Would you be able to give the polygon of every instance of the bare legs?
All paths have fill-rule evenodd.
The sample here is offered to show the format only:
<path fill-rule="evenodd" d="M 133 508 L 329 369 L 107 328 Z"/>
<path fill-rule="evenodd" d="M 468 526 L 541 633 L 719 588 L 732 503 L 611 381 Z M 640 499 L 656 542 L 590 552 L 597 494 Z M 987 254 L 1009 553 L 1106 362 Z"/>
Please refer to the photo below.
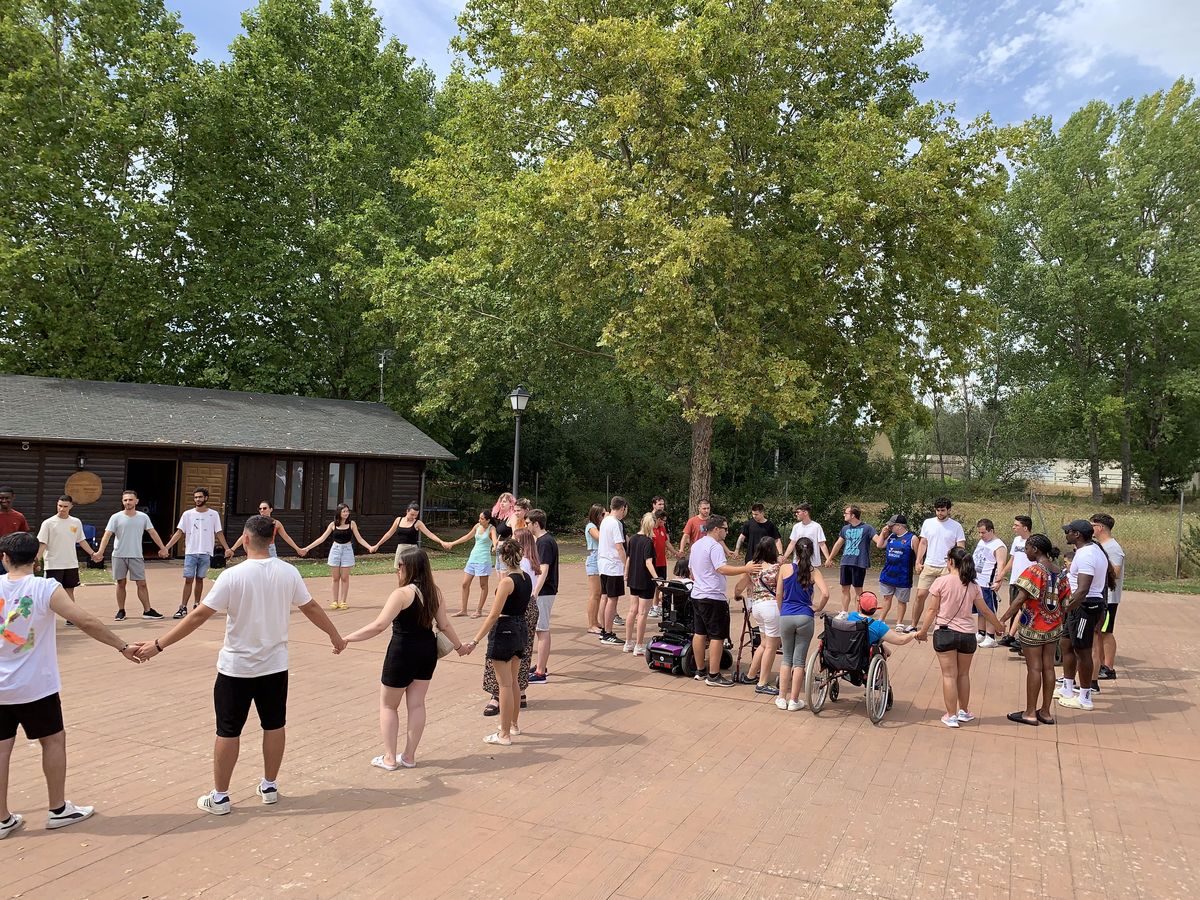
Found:
<path fill-rule="evenodd" d="M 350 567 L 331 567 L 332 580 L 330 609 L 348 608 L 348 597 L 350 578 Z"/>
<path fill-rule="evenodd" d="M 136 590 L 139 601 L 143 607 L 143 611 L 147 611 L 151 608 L 150 603 L 148 587 L 146 581 L 135 581 Z M 125 608 L 127 593 L 127 583 L 128 579 L 122 579 L 117 581 L 116 594 L 116 598 L 118 609 L 123 611 Z M 186 602 L 186 591 L 185 593 L 185 604 Z"/>
<path fill-rule="evenodd" d="M 214 787 L 220 793 L 228 793 L 234 769 L 238 760 L 240 748 L 240 737 L 229 738 L 217 736 L 215 740 L 213 769 L 214 775 Z M 264 779 L 271 782 L 276 781 L 280 770 L 286 742 L 285 728 L 263 731 L 262 744 L 264 767 Z"/>
<path fill-rule="evenodd" d="M 614 621 L 618 608 L 620 597 L 610 597 L 604 597 L 601 628 L 606 632 L 613 633 Z"/>
<path fill-rule="evenodd" d="M 636 645 L 643 645 L 649 609 L 650 601 L 632 595 L 630 610 L 626 622 L 626 644 L 634 643 Z"/>
<path fill-rule="evenodd" d="M 407 717 L 406 742 L 402 760 L 409 765 L 415 764 L 415 753 L 426 723 L 425 701 L 431 681 L 414 681 L 406 688 L 391 688 L 381 685 L 379 714 L 381 735 L 385 746 L 383 760 L 386 765 L 393 766 L 397 764 L 397 755 L 399 722 L 398 709 L 401 702 L 406 702 Z"/>
<path fill-rule="evenodd" d="M 599 619 L 599 613 L 601 598 L 601 588 L 599 575 L 588 575 L 588 588 L 589 592 L 587 606 L 587 631 L 594 634 L 598 634 L 602 631 Z"/>
<path fill-rule="evenodd" d="M 973 654 L 954 652 L 939 652 L 937 656 L 942 676 L 943 696 L 948 716 L 957 716 L 958 709 L 969 710 L 970 690 L 969 673 Z"/>
<path fill-rule="evenodd" d="M 1035 646 L 1024 646 L 1023 653 L 1027 668 L 1027 679 L 1026 683 L 1027 699 L 1024 717 L 1028 720 L 1033 720 L 1036 712 L 1040 712 L 1042 720 L 1054 721 L 1050 711 L 1055 683 L 1055 668 L 1054 663 L 1055 645 L 1053 641 L 1046 644 Z M 1038 704 L 1039 694 L 1042 702 Z"/>
<path fill-rule="evenodd" d="M 763 635 L 758 649 L 755 655 L 755 659 L 759 665 L 758 685 L 763 686 L 770 685 L 775 656 L 780 644 L 780 638 L 771 637 Z M 781 689 L 783 685 L 781 680 Z"/>
<path fill-rule="evenodd" d="M 499 734 L 502 739 L 510 739 L 512 728 L 518 726 L 520 688 L 518 677 L 521 659 L 519 656 L 507 661 L 493 661 L 499 692 L 500 719 Z"/>
<path fill-rule="evenodd" d="M 535 671 L 540 675 L 545 675 L 548 667 L 548 660 L 551 648 L 551 633 L 548 628 L 547 630 L 537 630 L 535 634 L 536 662 Z"/>

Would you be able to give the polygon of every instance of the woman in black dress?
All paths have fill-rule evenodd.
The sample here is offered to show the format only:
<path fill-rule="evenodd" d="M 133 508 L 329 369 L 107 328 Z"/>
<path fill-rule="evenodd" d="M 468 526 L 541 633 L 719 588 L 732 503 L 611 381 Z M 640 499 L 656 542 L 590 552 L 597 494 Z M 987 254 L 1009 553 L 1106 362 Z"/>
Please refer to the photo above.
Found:
<path fill-rule="evenodd" d="M 415 753 L 426 722 L 425 700 L 437 662 L 437 645 L 433 624 L 448 637 L 461 656 L 466 653 L 447 616 L 434 580 L 427 553 L 419 547 L 407 545 L 399 555 L 397 573 L 400 586 L 392 592 L 376 620 L 345 637 L 347 642 L 360 642 L 376 636 L 392 625 L 392 636 L 384 660 L 381 681 L 379 716 L 385 752 L 370 762 L 374 766 L 393 772 L 401 766 L 409 768 L 415 767 Z M 404 754 L 397 755 L 399 721 L 398 708 L 402 701 L 407 705 L 407 736 Z"/>
<path fill-rule="evenodd" d="M 527 641 L 526 613 L 532 594 L 532 578 L 520 568 L 522 553 L 520 544 L 511 538 L 500 545 L 499 555 L 510 571 L 499 580 L 492 607 L 475 638 L 463 646 L 468 654 L 487 636 L 487 658 L 494 667 L 499 693 L 499 730 L 483 739 L 490 744 L 511 745 L 513 735 L 519 735 L 519 672 Z"/>

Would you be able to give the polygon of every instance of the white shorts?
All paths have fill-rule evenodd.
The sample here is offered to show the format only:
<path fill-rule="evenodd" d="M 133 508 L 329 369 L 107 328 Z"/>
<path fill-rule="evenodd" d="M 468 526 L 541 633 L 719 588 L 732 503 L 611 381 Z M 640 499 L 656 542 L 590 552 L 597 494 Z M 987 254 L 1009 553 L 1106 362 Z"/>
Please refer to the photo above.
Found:
<path fill-rule="evenodd" d="M 545 632 L 550 630 L 550 619 L 552 607 L 557 595 L 537 596 L 538 619 L 535 627 L 535 631 Z"/>
<path fill-rule="evenodd" d="M 756 600 L 752 607 L 752 617 L 758 624 L 762 635 L 777 639 L 781 637 L 780 626 L 780 609 L 778 603 L 773 599 Z"/>

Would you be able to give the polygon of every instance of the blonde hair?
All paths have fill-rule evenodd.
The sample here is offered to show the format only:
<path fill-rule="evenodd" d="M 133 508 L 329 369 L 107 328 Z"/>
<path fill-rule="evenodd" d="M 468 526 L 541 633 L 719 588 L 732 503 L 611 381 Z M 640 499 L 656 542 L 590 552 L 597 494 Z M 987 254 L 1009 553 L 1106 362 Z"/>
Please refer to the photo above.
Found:
<path fill-rule="evenodd" d="M 655 526 L 656 521 L 653 512 L 647 512 L 641 519 L 639 533 L 645 536 L 652 536 Z"/>

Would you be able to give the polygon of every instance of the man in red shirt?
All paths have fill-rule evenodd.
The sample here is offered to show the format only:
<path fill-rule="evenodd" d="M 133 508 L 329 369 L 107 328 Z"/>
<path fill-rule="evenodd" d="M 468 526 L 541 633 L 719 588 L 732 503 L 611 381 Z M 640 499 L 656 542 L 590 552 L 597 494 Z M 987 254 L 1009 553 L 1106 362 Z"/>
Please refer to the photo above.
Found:
<path fill-rule="evenodd" d="M 703 499 L 698 502 L 697 514 L 689 518 L 685 526 L 679 549 L 680 556 L 685 554 L 689 545 L 696 543 L 707 531 L 707 521 L 711 514 L 711 505 L 708 499 Z"/>
<path fill-rule="evenodd" d="M 655 520 L 655 525 L 652 535 L 654 550 L 654 563 L 658 579 L 664 579 L 668 578 L 667 569 L 668 552 L 674 556 L 675 552 L 671 544 L 669 529 L 666 522 L 665 501 L 657 496 L 654 500 L 653 513 Z M 649 612 L 649 617 L 659 617 L 661 613 L 661 588 L 656 584 L 652 606 Z"/>
<path fill-rule="evenodd" d="M 13 533 L 29 531 L 27 521 L 22 513 L 12 509 L 14 494 L 12 487 L 5 485 L 0 487 L 0 537 Z M 0 575 L 6 571 L 0 564 Z"/>

